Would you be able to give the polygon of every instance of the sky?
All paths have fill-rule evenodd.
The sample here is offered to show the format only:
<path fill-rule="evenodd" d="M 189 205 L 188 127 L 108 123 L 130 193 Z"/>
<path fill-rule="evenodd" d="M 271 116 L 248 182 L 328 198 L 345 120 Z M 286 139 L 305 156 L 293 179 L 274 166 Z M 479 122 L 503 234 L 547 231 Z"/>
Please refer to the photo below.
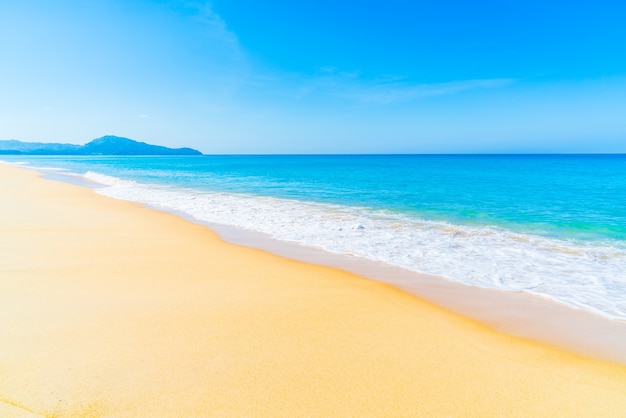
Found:
<path fill-rule="evenodd" d="M 0 5 L 0 139 L 81 144 L 108 134 L 171 147 L 189 146 L 210 154 L 332 153 L 626 153 L 626 1 L 428 1 L 412 0 L 361 1 L 135 0 L 1 0 Z"/>

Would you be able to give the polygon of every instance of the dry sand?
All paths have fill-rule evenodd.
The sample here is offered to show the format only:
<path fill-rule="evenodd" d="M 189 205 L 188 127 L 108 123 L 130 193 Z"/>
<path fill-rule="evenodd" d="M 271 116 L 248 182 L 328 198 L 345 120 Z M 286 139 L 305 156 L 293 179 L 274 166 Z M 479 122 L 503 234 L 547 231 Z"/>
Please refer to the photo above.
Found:
<path fill-rule="evenodd" d="M 97 195 L 89 189 L 39 178 L 36 172 L 0 165 L 0 416 L 157 416 L 180 417 L 203 416 L 392 416 L 626 416 L 626 366 L 586 358 L 558 349 L 498 333 L 487 327 L 441 309 L 386 285 L 333 269 L 284 259 L 258 250 L 223 243 L 212 231 L 177 217 Z"/>

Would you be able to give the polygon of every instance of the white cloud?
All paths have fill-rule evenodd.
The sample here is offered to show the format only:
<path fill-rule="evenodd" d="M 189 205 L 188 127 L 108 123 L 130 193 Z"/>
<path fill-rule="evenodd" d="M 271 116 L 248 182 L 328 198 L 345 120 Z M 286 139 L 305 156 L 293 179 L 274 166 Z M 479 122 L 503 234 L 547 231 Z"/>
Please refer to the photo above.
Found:
<path fill-rule="evenodd" d="M 214 11 L 210 2 L 206 1 L 185 1 L 184 4 L 188 7 L 196 12 L 196 19 L 204 25 L 210 32 L 212 36 L 218 38 L 238 53 L 241 53 L 241 49 L 239 39 L 235 33 L 228 29 L 227 25 L 223 19 Z"/>
<path fill-rule="evenodd" d="M 402 77 L 394 75 L 386 75 L 370 80 L 364 80 L 339 74 L 319 78 L 314 83 L 319 89 L 332 96 L 345 99 L 361 105 L 385 105 L 411 101 L 427 97 L 451 95 L 470 90 L 500 88 L 514 84 L 517 80 L 504 78 L 500 79 L 488 79 L 460 80 L 438 83 L 411 83 Z"/>

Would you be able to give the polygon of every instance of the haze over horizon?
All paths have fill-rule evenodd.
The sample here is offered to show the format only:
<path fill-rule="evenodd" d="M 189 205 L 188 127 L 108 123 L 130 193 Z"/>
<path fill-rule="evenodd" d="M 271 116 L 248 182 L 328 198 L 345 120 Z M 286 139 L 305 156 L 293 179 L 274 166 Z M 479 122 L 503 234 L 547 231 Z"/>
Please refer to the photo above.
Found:
<path fill-rule="evenodd" d="M 508 4 L 490 1 L 474 4 L 458 1 L 428 2 L 391 1 L 375 3 L 317 1 L 312 3 L 285 2 L 149 0 L 65 1 L 24 0 L 0 3 L 0 81 L 0 139 L 83 144 L 94 138 L 110 134 L 170 147 L 192 147 L 209 154 L 222 153 L 537 153 L 626 152 L 626 4 L 618 1 L 589 2 L 529 2 Z"/>

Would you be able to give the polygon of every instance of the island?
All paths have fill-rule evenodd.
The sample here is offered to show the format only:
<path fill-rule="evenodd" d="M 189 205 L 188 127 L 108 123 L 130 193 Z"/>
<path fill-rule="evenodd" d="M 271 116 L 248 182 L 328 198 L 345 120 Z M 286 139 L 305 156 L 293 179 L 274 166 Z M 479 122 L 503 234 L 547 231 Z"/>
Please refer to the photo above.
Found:
<path fill-rule="evenodd" d="M 83 145 L 52 143 L 24 142 L 16 140 L 0 140 L 0 155 L 203 155 L 200 151 L 190 148 L 171 148 L 149 144 L 122 137 L 107 135 L 93 140 Z"/>

